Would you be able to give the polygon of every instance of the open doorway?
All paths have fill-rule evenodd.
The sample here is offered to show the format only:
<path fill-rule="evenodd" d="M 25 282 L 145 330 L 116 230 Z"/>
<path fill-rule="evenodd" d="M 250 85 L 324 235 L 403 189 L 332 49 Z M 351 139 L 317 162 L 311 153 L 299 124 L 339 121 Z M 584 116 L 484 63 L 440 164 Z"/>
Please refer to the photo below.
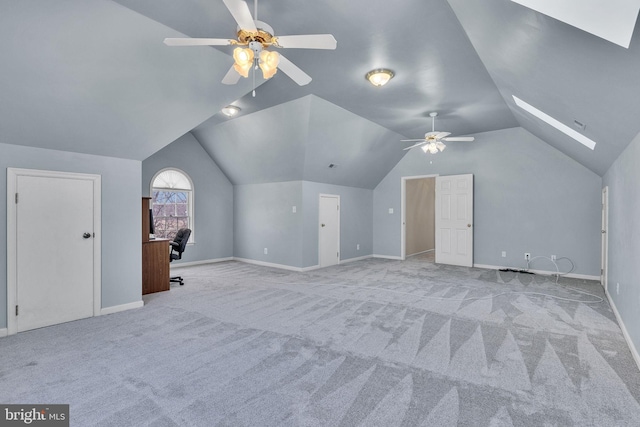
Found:
<path fill-rule="evenodd" d="M 402 241 L 401 256 L 403 260 L 409 257 L 418 256 L 428 262 L 434 262 L 435 240 L 435 198 L 436 174 L 427 176 L 402 177 Z"/>

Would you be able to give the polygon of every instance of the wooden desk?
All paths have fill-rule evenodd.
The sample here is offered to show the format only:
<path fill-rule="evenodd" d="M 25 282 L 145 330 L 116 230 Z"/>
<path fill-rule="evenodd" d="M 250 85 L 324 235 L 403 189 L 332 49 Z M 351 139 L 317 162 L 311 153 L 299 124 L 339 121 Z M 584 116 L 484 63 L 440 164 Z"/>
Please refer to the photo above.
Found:
<path fill-rule="evenodd" d="M 169 245 L 170 240 L 166 239 L 149 240 L 149 217 L 150 197 L 142 197 L 142 204 L 142 295 L 157 292 L 170 290 Z"/>
<path fill-rule="evenodd" d="M 142 295 L 157 292 L 166 291 L 170 289 L 169 245 L 170 240 L 166 239 L 155 239 L 142 243 Z"/>

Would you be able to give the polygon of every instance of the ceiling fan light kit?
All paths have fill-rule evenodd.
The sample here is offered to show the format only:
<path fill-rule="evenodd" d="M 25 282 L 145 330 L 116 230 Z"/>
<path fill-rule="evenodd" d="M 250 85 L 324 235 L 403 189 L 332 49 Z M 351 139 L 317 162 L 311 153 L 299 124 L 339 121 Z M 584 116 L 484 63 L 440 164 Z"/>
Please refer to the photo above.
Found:
<path fill-rule="evenodd" d="M 435 131 L 435 117 L 437 116 L 437 112 L 433 112 L 429 114 L 432 120 L 432 131 L 425 134 L 424 139 L 418 139 L 402 140 L 402 142 L 413 142 L 420 141 L 415 144 L 403 150 L 409 150 L 416 147 L 420 147 L 424 153 L 428 153 L 435 154 L 443 151 L 446 147 L 443 141 L 474 141 L 474 137 L 447 137 L 451 134 L 448 132 L 441 132 Z"/>
<path fill-rule="evenodd" d="M 380 87 L 385 85 L 395 76 L 394 72 L 388 69 L 384 69 L 375 69 L 368 72 L 365 76 L 366 80 L 368 80 L 373 86 Z"/>
<path fill-rule="evenodd" d="M 222 84 L 236 84 L 240 77 L 248 78 L 250 69 L 258 70 L 258 66 L 262 70 L 264 79 L 268 79 L 274 76 L 279 68 L 300 86 L 306 85 L 311 81 L 311 77 L 291 62 L 277 52 L 266 50 L 271 47 L 281 48 L 326 49 L 331 50 L 336 49 L 337 43 L 334 37 L 330 34 L 296 35 L 275 37 L 273 29 L 267 24 L 257 20 L 257 0 L 254 0 L 255 18 L 251 13 L 247 4 L 244 0 L 222 0 L 238 25 L 237 39 L 191 38 L 165 38 L 164 43 L 169 46 L 216 46 L 233 45 L 238 46 L 233 51 L 234 64 L 222 80 Z"/>

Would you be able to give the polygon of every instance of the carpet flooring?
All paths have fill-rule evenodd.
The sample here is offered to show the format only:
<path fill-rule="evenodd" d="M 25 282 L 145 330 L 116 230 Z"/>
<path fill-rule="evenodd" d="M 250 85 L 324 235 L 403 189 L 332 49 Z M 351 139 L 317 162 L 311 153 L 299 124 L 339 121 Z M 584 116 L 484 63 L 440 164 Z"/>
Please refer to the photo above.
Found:
<path fill-rule="evenodd" d="M 640 426 L 640 374 L 611 309 L 599 283 L 561 277 L 556 285 L 554 278 L 518 273 L 435 265 L 428 254 L 401 261 L 370 259 L 302 273 L 231 262 L 180 268 L 186 286 L 172 286 L 171 291 L 144 296 L 144 308 L 39 329 L 0 339 L 0 403 L 70 403 L 71 426 L 540 426 Z"/>

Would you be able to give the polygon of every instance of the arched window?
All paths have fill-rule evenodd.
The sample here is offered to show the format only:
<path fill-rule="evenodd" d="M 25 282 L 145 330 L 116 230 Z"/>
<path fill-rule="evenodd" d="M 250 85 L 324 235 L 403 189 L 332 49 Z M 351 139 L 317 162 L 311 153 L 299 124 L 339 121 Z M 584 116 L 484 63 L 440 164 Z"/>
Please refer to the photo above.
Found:
<path fill-rule="evenodd" d="M 177 169 L 163 169 L 157 173 L 153 179 L 151 185 L 151 191 L 155 236 L 161 238 L 173 239 L 180 228 L 188 228 L 192 230 L 189 240 L 191 244 L 194 240 L 193 197 L 193 186 L 191 180 L 186 173 Z"/>

